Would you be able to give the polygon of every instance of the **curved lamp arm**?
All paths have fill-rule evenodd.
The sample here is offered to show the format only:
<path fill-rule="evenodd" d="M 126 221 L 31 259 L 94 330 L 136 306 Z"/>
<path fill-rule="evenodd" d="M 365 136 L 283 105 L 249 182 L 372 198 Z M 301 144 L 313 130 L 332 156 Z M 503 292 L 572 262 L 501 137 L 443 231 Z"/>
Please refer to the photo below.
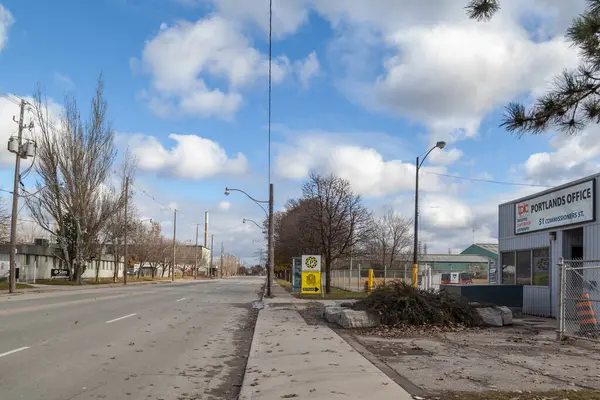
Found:
<path fill-rule="evenodd" d="M 263 227 L 261 227 L 258 223 L 253 220 L 244 218 L 243 221 L 243 223 L 250 222 L 257 226 L 259 229 L 263 229 Z"/>
<path fill-rule="evenodd" d="M 446 146 L 446 142 L 442 141 L 438 141 L 435 146 L 434 146 L 426 152 L 425 156 L 422 158 L 418 166 L 419 170 L 423 164 L 425 160 L 430 153 L 437 148 L 442 149 Z"/>
<path fill-rule="evenodd" d="M 267 211 L 261 203 L 266 203 L 267 205 L 270 201 L 264 201 L 258 200 L 254 198 L 244 191 L 239 189 L 235 189 L 226 187 L 225 190 L 225 195 L 228 196 L 232 191 L 236 191 L 244 194 L 245 195 L 254 202 L 264 211 L 268 218 L 268 213 Z"/>

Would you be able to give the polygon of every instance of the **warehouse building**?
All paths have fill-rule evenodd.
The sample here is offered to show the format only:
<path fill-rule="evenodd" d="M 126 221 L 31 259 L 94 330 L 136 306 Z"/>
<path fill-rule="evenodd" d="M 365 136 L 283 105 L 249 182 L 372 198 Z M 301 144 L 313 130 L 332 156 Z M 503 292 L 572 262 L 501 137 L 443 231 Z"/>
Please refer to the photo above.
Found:
<path fill-rule="evenodd" d="M 499 247 L 500 259 L 498 265 L 496 278 L 499 284 L 522 287 L 523 298 L 522 305 L 524 313 L 532 315 L 557 317 L 558 313 L 560 277 L 559 273 L 561 260 L 600 260 L 600 225 L 596 219 L 596 211 L 598 204 L 597 187 L 600 174 L 588 177 L 503 204 L 499 205 Z"/>

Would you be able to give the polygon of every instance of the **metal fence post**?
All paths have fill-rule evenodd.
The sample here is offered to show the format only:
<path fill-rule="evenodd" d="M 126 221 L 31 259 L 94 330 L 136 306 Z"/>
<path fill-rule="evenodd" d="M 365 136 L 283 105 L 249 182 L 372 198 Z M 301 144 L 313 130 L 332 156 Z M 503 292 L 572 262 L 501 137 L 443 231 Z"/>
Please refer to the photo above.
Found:
<path fill-rule="evenodd" d="M 386 284 L 387 276 L 387 265 L 384 265 L 384 275 L 383 279 L 384 277 L 383 281 L 384 285 Z"/>
<path fill-rule="evenodd" d="M 361 271 L 360 264 L 358 264 L 358 273 L 357 286 L 358 292 L 361 292 Z"/>
<path fill-rule="evenodd" d="M 564 267 L 564 261 L 562 257 L 558 265 L 559 271 L 559 295 L 558 325 L 557 340 L 562 341 L 564 338 L 564 325 L 565 323 L 564 318 L 565 314 L 564 305 L 565 283 L 565 279 L 566 271 Z"/>

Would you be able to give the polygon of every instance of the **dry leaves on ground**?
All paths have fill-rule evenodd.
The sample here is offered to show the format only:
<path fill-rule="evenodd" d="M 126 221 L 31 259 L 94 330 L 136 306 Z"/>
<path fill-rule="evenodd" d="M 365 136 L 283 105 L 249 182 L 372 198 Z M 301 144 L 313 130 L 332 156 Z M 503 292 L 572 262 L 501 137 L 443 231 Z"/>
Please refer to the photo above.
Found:
<path fill-rule="evenodd" d="M 462 325 L 403 325 L 391 327 L 382 325 L 374 328 L 356 329 L 354 333 L 361 336 L 375 336 L 385 338 L 412 337 L 413 336 L 434 336 L 446 333 L 469 332 L 480 330 L 479 328 L 466 327 Z"/>

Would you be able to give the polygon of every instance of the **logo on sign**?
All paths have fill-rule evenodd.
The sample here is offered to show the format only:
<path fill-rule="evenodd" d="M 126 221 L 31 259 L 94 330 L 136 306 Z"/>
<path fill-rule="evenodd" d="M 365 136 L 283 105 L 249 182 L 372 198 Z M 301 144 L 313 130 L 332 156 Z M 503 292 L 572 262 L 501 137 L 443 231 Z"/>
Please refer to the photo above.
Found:
<path fill-rule="evenodd" d="M 529 206 L 526 202 L 525 204 L 522 204 L 518 205 L 518 215 L 521 216 L 524 214 L 529 212 Z"/>
<path fill-rule="evenodd" d="M 308 257 L 307 256 L 305 263 L 306 267 L 312 269 L 316 268 L 318 264 L 316 257 L 312 256 Z"/>

